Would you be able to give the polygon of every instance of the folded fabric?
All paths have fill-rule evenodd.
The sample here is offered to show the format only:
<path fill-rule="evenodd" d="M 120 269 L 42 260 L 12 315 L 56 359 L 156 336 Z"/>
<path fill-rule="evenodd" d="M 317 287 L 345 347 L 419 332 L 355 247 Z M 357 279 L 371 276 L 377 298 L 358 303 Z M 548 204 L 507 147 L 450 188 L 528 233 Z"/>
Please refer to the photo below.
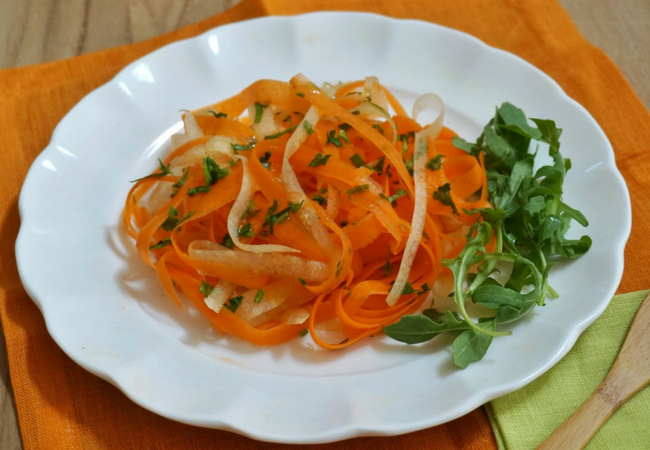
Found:
<path fill-rule="evenodd" d="M 608 373 L 624 341 L 634 316 L 648 291 L 641 291 L 615 296 L 602 316 L 581 335 L 573 349 L 554 367 L 534 382 L 515 392 L 492 401 L 487 409 L 496 435 L 499 450 L 523 450 L 534 449 L 563 422 L 592 394 Z M 650 389 L 644 389 L 621 407 L 594 437 L 587 447 L 588 450 L 607 450 L 615 449 L 638 450 L 650 448 Z"/>

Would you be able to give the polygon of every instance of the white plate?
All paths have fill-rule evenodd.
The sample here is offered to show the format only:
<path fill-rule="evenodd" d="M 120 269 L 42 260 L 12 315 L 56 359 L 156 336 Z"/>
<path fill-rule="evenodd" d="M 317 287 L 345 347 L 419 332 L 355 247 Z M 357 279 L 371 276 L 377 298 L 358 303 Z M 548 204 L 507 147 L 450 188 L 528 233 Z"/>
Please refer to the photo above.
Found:
<path fill-rule="evenodd" d="M 136 403 L 165 417 L 191 424 L 230 430 L 262 440 L 292 443 L 319 443 L 363 435 L 395 435 L 450 421 L 494 398 L 520 388 L 553 366 L 571 347 L 581 332 L 604 310 L 619 283 L 623 266 L 623 252 L 631 221 L 629 197 L 623 180 L 616 168 L 612 148 L 593 118 L 549 77 L 517 57 L 489 46 L 468 35 L 429 23 L 353 13 L 318 13 L 292 17 L 271 17 L 223 26 L 192 39 L 171 44 L 129 65 L 110 82 L 85 97 L 59 124 L 48 147 L 35 161 L 25 181 L 19 204 L 22 223 L 16 250 L 20 274 L 26 290 L 42 310 L 51 336 L 70 357 L 89 371 L 115 384 Z M 529 116 L 554 119 L 563 130 L 562 151 L 574 163 L 566 182 L 565 201 L 583 211 L 592 223 L 587 231 L 595 244 L 586 256 L 552 272 L 551 283 L 562 296 L 513 326 L 514 336 L 496 339 L 486 357 L 463 371 L 453 367 L 447 340 L 441 338 L 420 346 L 406 346 L 380 336 L 340 353 L 311 349 L 308 337 L 276 348 L 260 348 L 217 334 L 191 309 L 184 315 L 166 298 L 153 272 L 139 260 L 120 226 L 121 209 L 132 180 L 155 169 L 157 158 L 169 150 L 169 135 L 181 128 L 179 110 L 196 108 L 229 97 L 259 78 L 287 79 L 301 71 L 316 82 L 350 80 L 375 75 L 409 105 L 419 93 L 436 92 L 448 105 L 448 125 L 468 139 L 474 139 L 499 104 L 507 100 L 522 108 Z M 578 227 L 571 232 L 577 236 L 585 232 Z"/>

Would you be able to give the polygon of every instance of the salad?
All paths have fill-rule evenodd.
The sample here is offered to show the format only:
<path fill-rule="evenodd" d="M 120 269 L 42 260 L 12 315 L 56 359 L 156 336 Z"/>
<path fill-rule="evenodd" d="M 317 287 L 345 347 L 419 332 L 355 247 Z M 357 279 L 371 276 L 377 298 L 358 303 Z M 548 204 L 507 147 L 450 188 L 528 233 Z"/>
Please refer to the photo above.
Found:
<path fill-rule="evenodd" d="M 505 333 L 497 326 L 519 319 L 550 296 L 558 296 L 548 282 L 549 269 L 561 258 L 576 258 L 590 249 L 589 237 L 573 240 L 564 237 L 572 220 L 586 226 L 585 216 L 562 202 L 562 183 L 571 163 L 559 154 L 560 131 L 551 120 L 528 120 L 522 111 L 506 102 L 498 108 L 476 143 L 468 143 L 444 125 L 444 104 L 438 96 L 426 93 L 417 99 L 410 117 L 392 93 L 374 78 L 318 87 L 300 73 L 288 82 L 260 79 L 232 98 L 183 115 L 184 133 L 172 136 L 172 150 L 155 172 L 135 181 L 124 204 L 123 226 L 134 240 L 141 258 L 155 270 L 167 294 L 182 309 L 181 293 L 188 298 L 216 330 L 237 336 L 258 345 L 275 345 L 310 334 L 314 342 L 325 349 L 338 349 L 383 332 L 395 339 L 411 344 L 426 341 L 445 331 L 458 334 L 453 344 L 453 359 L 460 368 L 482 358 L 494 337 Z M 546 147 L 553 163 L 535 169 L 535 144 Z M 417 122 L 425 111 L 435 116 L 428 124 Z M 465 307 L 470 303 L 480 305 L 478 318 Z"/>

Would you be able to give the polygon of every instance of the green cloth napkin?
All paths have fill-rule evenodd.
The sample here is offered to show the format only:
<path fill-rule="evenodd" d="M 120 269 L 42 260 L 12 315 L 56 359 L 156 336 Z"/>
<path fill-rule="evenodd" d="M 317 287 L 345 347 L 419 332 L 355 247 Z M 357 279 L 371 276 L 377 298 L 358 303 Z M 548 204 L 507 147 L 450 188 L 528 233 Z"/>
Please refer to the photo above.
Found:
<path fill-rule="evenodd" d="M 648 291 L 640 291 L 615 296 L 602 316 L 582 334 L 571 351 L 554 367 L 534 382 L 517 391 L 494 400 L 486 408 L 495 433 L 500 450 L 521 450 L 534 449 L 587 399 L 603 380 L 613 364 L 623 343 L 636 312 Z M 586 450 L 633 450 L 650 449 L 650 387 L 640 392 L 620 408 L 592 439 Z"/>

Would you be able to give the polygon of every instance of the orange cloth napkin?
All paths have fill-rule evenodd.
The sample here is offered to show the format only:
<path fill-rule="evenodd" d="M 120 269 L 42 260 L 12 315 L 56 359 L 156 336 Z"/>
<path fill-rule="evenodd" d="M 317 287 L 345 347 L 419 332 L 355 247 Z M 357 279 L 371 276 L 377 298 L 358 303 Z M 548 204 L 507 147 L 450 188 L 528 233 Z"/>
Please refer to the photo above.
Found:
<path fill-rule="evenodd" d="M 266 15 L 289 15 L 319 10 L 351 10 L 375 12 L 399 18 L 413 18 L 430 21 L 470 33 L 490 44 L 521 56 L 553 77 L 567 93 L 586 107 L 601 125 L 615 148 L 617 164 L 627 181 L 632 196 L 634 226 L 626 254 L 626 270 L 618 292 L 628 292 L 648 288 L 643 275 L 649 272 L 645 256 L 650 249 L 650 240 L 646 239 L 650 226 L 650 202 L 644 201 L 650 182 L 650 153 L 645 148 L 650 139 L 650 116 L 621 74 L 607 56 L 584 39 L 563 9 L 552 0 L 450 0 L 397 2 L 392 0 L 245 0 L 232 9 L 202 22 L 147 41 L 49 64 L 0 71 L 0 92 L 4 93 L 0 107 L 0 165 L 3 169 L 0 202 L 1 236 L 0 309 L 6 340 L 11 377 L 25 449 L 208 449 L 278 449 L 286 446 L 258 442 L 227 432 L 192 427 L 167 420 L 136 406 L 114 387 L 77 366 L 51 341 L 39 310 L 26 294 L 19 280 L 13 248 L 20 224 L 17 201 L 23 179 L 31 163 L 47 144 L 55 125 L 86 94 L 107 81 L 131 61 L 167 43 L 196 35 L 218 25 Z M 336 444 L 293 447 L 316 449 L 474 449 L 497 449 L 485 411 L 478 409 L 450 423 L 418 432 L 390 438 L 357 438 Z"/>

